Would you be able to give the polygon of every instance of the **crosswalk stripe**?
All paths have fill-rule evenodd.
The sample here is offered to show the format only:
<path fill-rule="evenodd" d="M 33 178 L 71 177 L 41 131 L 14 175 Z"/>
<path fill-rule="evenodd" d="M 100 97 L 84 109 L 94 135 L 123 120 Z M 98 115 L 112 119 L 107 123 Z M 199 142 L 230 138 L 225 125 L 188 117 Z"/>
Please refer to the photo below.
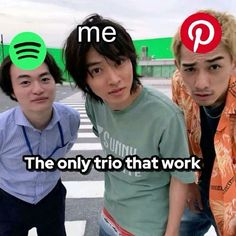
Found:
<path fill-rule="evenodd" d="M 73 107 L 85 107 L 85 104 L 83 103 L 63 103 L 63 104 Z"/>
<path fill-rule="evenodd" d="M 79 132 L 78 134 L 78 138 L 96 138 L 96 135 L 95 134 L 91 132 L 87 133 L 86 132 L 82 133 L 84 132 Z"/>
<path fill-rule="evenodd" d="M 63 181 L 63 183 L 65 186 L 67 190 L 67 198 L 77 198 L 75 199 L 82 198 L 101 198 L 103 197 L 104 189 L 104 181 Z"/>
<path fill-rule="evenodd" d="M 100 143 L 76 143 L 73 145 L 71 150 L 74 151 L 79 151 L 77 150 L 81 151 L 96 150 L 102 150 L 102 147 Z"/>
<path fill-rule="evenodd" d="M 66 221 L 65 223 L 66 231 L 67 235 L 70 236 L 84 236 L 86 224 L 86 221 Z"/>
<path fill-rule="evenodd" d="M 83 117 L 84 117 L 88 118 L 89 117 L 85 114 L 80 114 L 81 119 Z"/>
<path fill-rule="evenodd" d="M 88 129 L 92 129 L 92 125 L 80 125 L 80 126 L 79 130 Z"/>
<path fill-rule="evenodd" d="M 65 224 L 66 232 L 68 236 L 84 236 L 85 231 L 86 221 L 66 221 Z M 28 236 L 37 236 L 36 228 L 32 228 L 29 232 Z"/>
<path fill-rule="evenodd" d="M 85 231 L 86 221 L 66 221 L 65 223 L 66 231 L 68 236 L 84 236 Z"/>
<path fill-rule="evenodd" d="M 79 107 L 75 108 L 77 107 L 73 107 L 73 109 L 80 112 L 81 113 L 86 113 L 86 110 L 85 109 L 77 108 Z"/>
<path fill-rule="evenodd" d="M 68 102 L 70 101 L 65 102 L 61 101 L 63 104 L 72 106 L 81 105 L 85 105 L 85 101 L 83 102 Z"/>
<path fill-rule="evenodd" d="M 88 123 L 89 122 L 90 124 L 90 120 L 86 118 L 84 118 L 79 121 L 82 123 Z"/>
<path fill-rule="evenodd" d="M 78 110 L 86 111 L 85 107 L 81 106 L 72 106 L 74 107 L 70 106 L 72 108 Z"/>

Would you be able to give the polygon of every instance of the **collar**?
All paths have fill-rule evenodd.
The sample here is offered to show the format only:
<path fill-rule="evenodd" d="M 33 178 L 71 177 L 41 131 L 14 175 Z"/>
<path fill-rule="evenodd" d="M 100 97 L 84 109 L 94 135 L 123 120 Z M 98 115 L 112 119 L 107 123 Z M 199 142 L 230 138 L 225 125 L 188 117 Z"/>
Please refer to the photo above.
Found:
<path fill-rule="evenodd" d="M 228 108 L 227 113 L 230 114 L 236 115 L 236 76 L 234 77 L 232 76 L 229 82 L 229 86 L 226 99 L 226 107 Z"/>
<path fill-rule="evenodd" d="M 227 120 L 229 119 L 236 120 L 236 77 L 234 77 L 232 76 L 229 82 L 229 86 L 227 92 L 226 100 L 224 109 L 218 125 L 217 130 L 220 131 L 224 129 L 227 126 L 228 122 Z"/>
<path fill-rule="evenodd" d="M 32 125 L 28 120 L 24 114 L 20 106 L 18 106 L 17 108 L 16 106 L 14 117 L 15 115 L 15 123 L 16 125 L 28 127 L 36 131 L 38 131 L 39 130 L 32 126 Z M 61 120 L 61 118 L 60 114 L 59 114 L 57 109 L 55 103 L 53 103 L 53 115 L 51 120 L 48 125 L 44 130 L 49 130 L 53 128 L 57 123 L 57 122 Z"/>

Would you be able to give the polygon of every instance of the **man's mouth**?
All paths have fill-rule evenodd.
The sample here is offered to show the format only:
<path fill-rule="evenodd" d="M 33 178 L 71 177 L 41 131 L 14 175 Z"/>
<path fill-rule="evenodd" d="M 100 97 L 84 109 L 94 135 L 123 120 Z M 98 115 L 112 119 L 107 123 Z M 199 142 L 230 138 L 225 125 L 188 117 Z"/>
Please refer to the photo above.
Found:
<path fill-rule="evenodd" d="M 119 88 L 115 89 L 109 92 L 109 94 L 113 95 L 114 94 L 115 95 L 120 93 L 125 89 L 123 88 Z"/>
<path fill-rule="evenodd" d="M 38 98 L 31 100 L 31 102 L 43 102 L 47 100 L 49 98 L 45 97 L 42 97 Z"/>

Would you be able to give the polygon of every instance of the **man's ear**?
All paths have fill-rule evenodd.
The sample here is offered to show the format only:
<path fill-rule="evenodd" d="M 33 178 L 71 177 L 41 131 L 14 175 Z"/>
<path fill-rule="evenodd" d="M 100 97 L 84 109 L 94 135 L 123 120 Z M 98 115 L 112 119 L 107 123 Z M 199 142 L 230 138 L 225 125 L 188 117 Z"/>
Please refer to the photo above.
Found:
<path fill-rule="evenodd" d="M 175 65 L 177 68 L 178 70 L 179 68 L 179 64 L 176 59 L 174 61 Z"/>
<path fill-rule="evenodd" d="M 236 76 L 236 58 L 234 62 L 233 61 L 232 70 L 232 75 L 235 76 Z"/>
<path fill-rule="evenodd" d="M 17 102 L 17 99 L 13 91 L 11 94 L 11 97 L 15 99 Z"/>

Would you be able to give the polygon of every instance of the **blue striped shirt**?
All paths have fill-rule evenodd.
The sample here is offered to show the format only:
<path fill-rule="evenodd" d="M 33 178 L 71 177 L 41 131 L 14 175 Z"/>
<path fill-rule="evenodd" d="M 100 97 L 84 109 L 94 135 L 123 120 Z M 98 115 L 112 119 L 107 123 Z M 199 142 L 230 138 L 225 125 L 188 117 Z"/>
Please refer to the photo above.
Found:
<path fill-rule="evenodd" d="M 56 150 L 56 151 L 51 158 L 56 159 L 65 157 L 65 155 L 71 148 L 77 139 L 77 134 L 80 123 L 80 118 L 79 113 L 73 109 L 58 103 L 53 103 L 53 115 L 51 120 L 47 127 L 42 131 L 39 130 L 33 127 L 24 115 L 20 107 L 15 107 L 0 114 L 0 188 L 12 195 L 22 200 L 32 204 L 36 204 L 48 194 L 55 186 L 60 177 L 60 170 L 50 171 L 28 171 L 26 168 L 26 162 L 24 162 L 22 157 L 25 155 L 31 156 L 23 131 L 22 126 L 24 127 L 34 155 L 39 155 L 43 158 L 49 157 L 52 152 L 56 147 L 61 146 L 61 137 L 58 126 L 59 121 L 62 129 L 65 146 Z"/>

